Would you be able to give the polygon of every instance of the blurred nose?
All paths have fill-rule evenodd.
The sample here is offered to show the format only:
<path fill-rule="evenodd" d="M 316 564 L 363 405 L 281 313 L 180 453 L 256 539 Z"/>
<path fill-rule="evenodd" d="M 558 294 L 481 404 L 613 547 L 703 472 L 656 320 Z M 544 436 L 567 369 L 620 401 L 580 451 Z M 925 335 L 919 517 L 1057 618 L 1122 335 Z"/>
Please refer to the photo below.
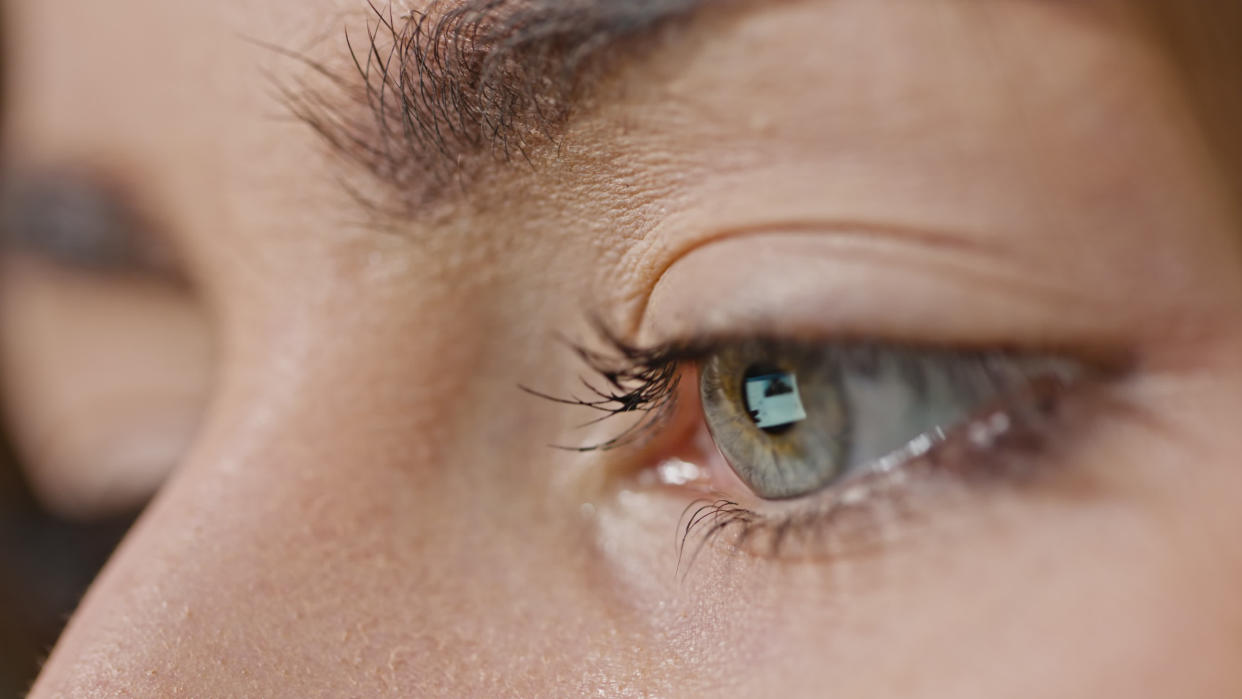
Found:
<path fill-rule="evenodd" d="M 430 658 L 437 650 L 417 629 L 455 624 L 453 601 L 487 592 L 461 583 L 464 557 L 454 548 L 485 503 L 445 422 L 478 366 L 478 302 L 458 279 L 418 280 L 414 274 L 444 267 L 403 240 L 377 239 L 348 225 L 357 216 L 325 164 L 313 158 L 313 133 L 276 118 L 268 67 L 282 58 L 242 37 L 260 37 L 297 47 L 325 16 L 339 23 L 340 4 L 331 0 L 260 13 L 247 3 L 120 0 L 110 3 L 20 1 L 12 6 L 24 40 L 14 52 L 22 89 L 14 98 L 9 137 L 30 161 L 102 163 L 137 184 L 206 299 L 218 356 L 210 403 L 184 458 L 86 596 L 33 689 L 33 696 L 369 696 L 393 686 L 409 657 Z M 455 469 L 438 468 L 453 453 Z"/>
<path fill-rule="evenodd" d="M 366 320 L 367 314 L 327 308 L 300 314 L 284 306 L 282 328 L 226 353 L 219 389 L 189 456 L 148 509 L 82 603 L 35 686 L 32 696 L 356 696 L 368 682 L 377 693 L 395 684 L 394 647 L 417 652 L 409 632 L 437 622 L 428 607 L 458 595 L 451 570 L 426 566 L 426 560 L 449 561 L 465 491 L 469 486 L 450 470 L 434 469 L 444 453 L 437 413 L 452 402 L 450 390 L 470 361 L 468 348 L 457 352 L 461 360 L 421 361 L 418 344 L 394 345 L 402 327 L 364 332 L 343 318 Z M 443 378 L 429 376 L 432 365 Z"/>

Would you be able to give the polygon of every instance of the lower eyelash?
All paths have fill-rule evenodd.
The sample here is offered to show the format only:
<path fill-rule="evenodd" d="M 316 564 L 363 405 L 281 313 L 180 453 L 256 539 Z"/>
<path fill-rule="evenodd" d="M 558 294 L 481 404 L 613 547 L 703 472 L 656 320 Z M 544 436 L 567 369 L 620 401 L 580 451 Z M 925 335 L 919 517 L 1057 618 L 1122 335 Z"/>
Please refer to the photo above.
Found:
<path fill-rule="evenodd" d="M 761 513 L 726 499 L 693 501 L 685 510 L 677 528 L 677 574 L 684 579 L 707 547 L 723 545 L 727 553 L 784 561 L 825 561 L 854 556 L 893 539 L 899 525 L 909 525 L 915 510 L 908 507 L 897 488 L 868 488 L 866 495 L 853 499 L 834 498 L 825 503 L 777 514 Z"/>

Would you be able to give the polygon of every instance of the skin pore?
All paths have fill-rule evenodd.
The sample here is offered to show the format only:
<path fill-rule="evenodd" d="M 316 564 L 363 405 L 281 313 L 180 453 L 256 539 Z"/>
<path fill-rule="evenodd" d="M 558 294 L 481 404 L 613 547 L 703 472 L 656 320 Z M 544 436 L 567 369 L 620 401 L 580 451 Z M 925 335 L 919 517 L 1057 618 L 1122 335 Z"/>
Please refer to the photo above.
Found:
<path fill-rule="evenodd" d="M 601 696 L 1230 697 L 1241 694 L 1242 613 L 1237 414 L 1242 410 L 1242 234 L 1229 172 L 1167 55 L 1122 2 L 807 0 L 714 7 L 604 76 L 532 162 L 491 165 L 472 186 L 377 225 L 348 193 L 405 203 L 372 173 L 353 168 L 288 111 L 272 85 L 320 84 L 312 67 L 270 49 L 273 43 L 333 67 L 349 65 L 342 29 L 363 37 L 372 11 L 351 1 L 48 3 L 17 0 L 9 13 L 12 73 L 6 144 L 11 169 L 76 168 L 126 191 L 187 283 L 134 292 L 133 280 L 14 253 L 4 259 L 0 329 L 7 409 L 18 446 L 38 457 L 35 434 L 96 429 L 88 417 L 34 425 L 39 384 L 9 380 L 45 375 L 83 388 L 82 406 L 113 396 L 73 354 L 23 347 L 25 308 L 63 293 L 66 273 L 98 283 L 97 333 L 131 339 L 133 355 L 165 358 L 133 380 L 157 406 L 84 442 L 108 464 L 110 444 L 155 443 L 177 466 L 84 600 L 31 696 Z M 678 566 L 677 529 L 701 491 L 643 478 L 673 454 L 713 471 L 713 488 L 760 513 L 773 511 L 719 465 L 690 389 L 650 440 L 618 450 L 578 453 L 547 446 L 600 442 L 625 427 L 611 420 L 577 430 L 592 414 L 518 389 L 572 396 L 587 370 L 558 336 L 601 350 L 592 315 L 637 345 L 757 335 L 831 344 L 852 339 L 912 347 L 996 347 L 1126 366 L 1100 383 L 1101 399 L 1066 394 L 1063 419 L 1029 459 L 1035 478 L 978 486 L 946 476 L 910 482 L 856 526 L 865 533 L 829 555 L 779 556 L 708 540 L 691 568 Z M 45 492 L 77 488 L 71 466 L 42 484 Z M 158 417 L 200 415 L 192 438 Z M 67 311 L 49 346 L 84 326 Z"/>

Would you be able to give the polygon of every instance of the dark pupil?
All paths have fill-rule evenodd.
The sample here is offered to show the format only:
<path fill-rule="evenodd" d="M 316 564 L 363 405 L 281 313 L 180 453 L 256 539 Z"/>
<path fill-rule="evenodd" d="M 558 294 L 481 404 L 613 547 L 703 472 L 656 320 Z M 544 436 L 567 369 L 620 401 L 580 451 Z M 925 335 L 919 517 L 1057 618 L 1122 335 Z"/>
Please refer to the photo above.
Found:
<path fill-rule="evenodd" d="M 746 411 L 757 426 L 768 434 L 777 435 L 787 432 L 803 419 L 790 411 L 795 407 L 801 411 L 801 406 L 794 376 L 788 372 L 772 365 L 756 364 L 751 366 L 743 373 L 741 393 Z"/>

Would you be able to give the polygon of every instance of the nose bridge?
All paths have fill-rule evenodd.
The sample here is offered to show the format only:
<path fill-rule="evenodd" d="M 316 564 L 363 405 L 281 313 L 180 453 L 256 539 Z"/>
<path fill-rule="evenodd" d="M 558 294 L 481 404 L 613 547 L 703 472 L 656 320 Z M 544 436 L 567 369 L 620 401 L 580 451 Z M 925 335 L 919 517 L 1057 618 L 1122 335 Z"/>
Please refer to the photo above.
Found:
<path fill-rule="evenodd" d="M 227 392 L 217 401 L 194 450 L 144 514 L 80 606 L 34 690 L 32 697 L 119 693 L 164 696 L 207 679 L 245 671 L 287 683 L 278 693 L 296 692 L 300 665 L 313 662 L 383 666 L 386 643 L 372 635 L 383 628 L 419 628 L 422 593 L 442 587 L 423 564 L 447 536 L 431 537 L 422 522 L 435 511 L 437 481 L 426 477 L 435 441 L 408 421 L 400 430 L 382 408 L 324 396 L 316 382 L 337 372 L 331 364 L 301 369 L 310 377 L 289 394 L 276 383 Z M 305 696 L 322 694 L 324 675 L 317 672 L 316 686 L 305 687 Z M 373 420 L 357 419 L 367 409 L 375 412 Z M 356 673 L 338 672 L 326 676 L 348 678 Z M 406 601 L 395 609 L 387 603 L 395 598 Z"/>

